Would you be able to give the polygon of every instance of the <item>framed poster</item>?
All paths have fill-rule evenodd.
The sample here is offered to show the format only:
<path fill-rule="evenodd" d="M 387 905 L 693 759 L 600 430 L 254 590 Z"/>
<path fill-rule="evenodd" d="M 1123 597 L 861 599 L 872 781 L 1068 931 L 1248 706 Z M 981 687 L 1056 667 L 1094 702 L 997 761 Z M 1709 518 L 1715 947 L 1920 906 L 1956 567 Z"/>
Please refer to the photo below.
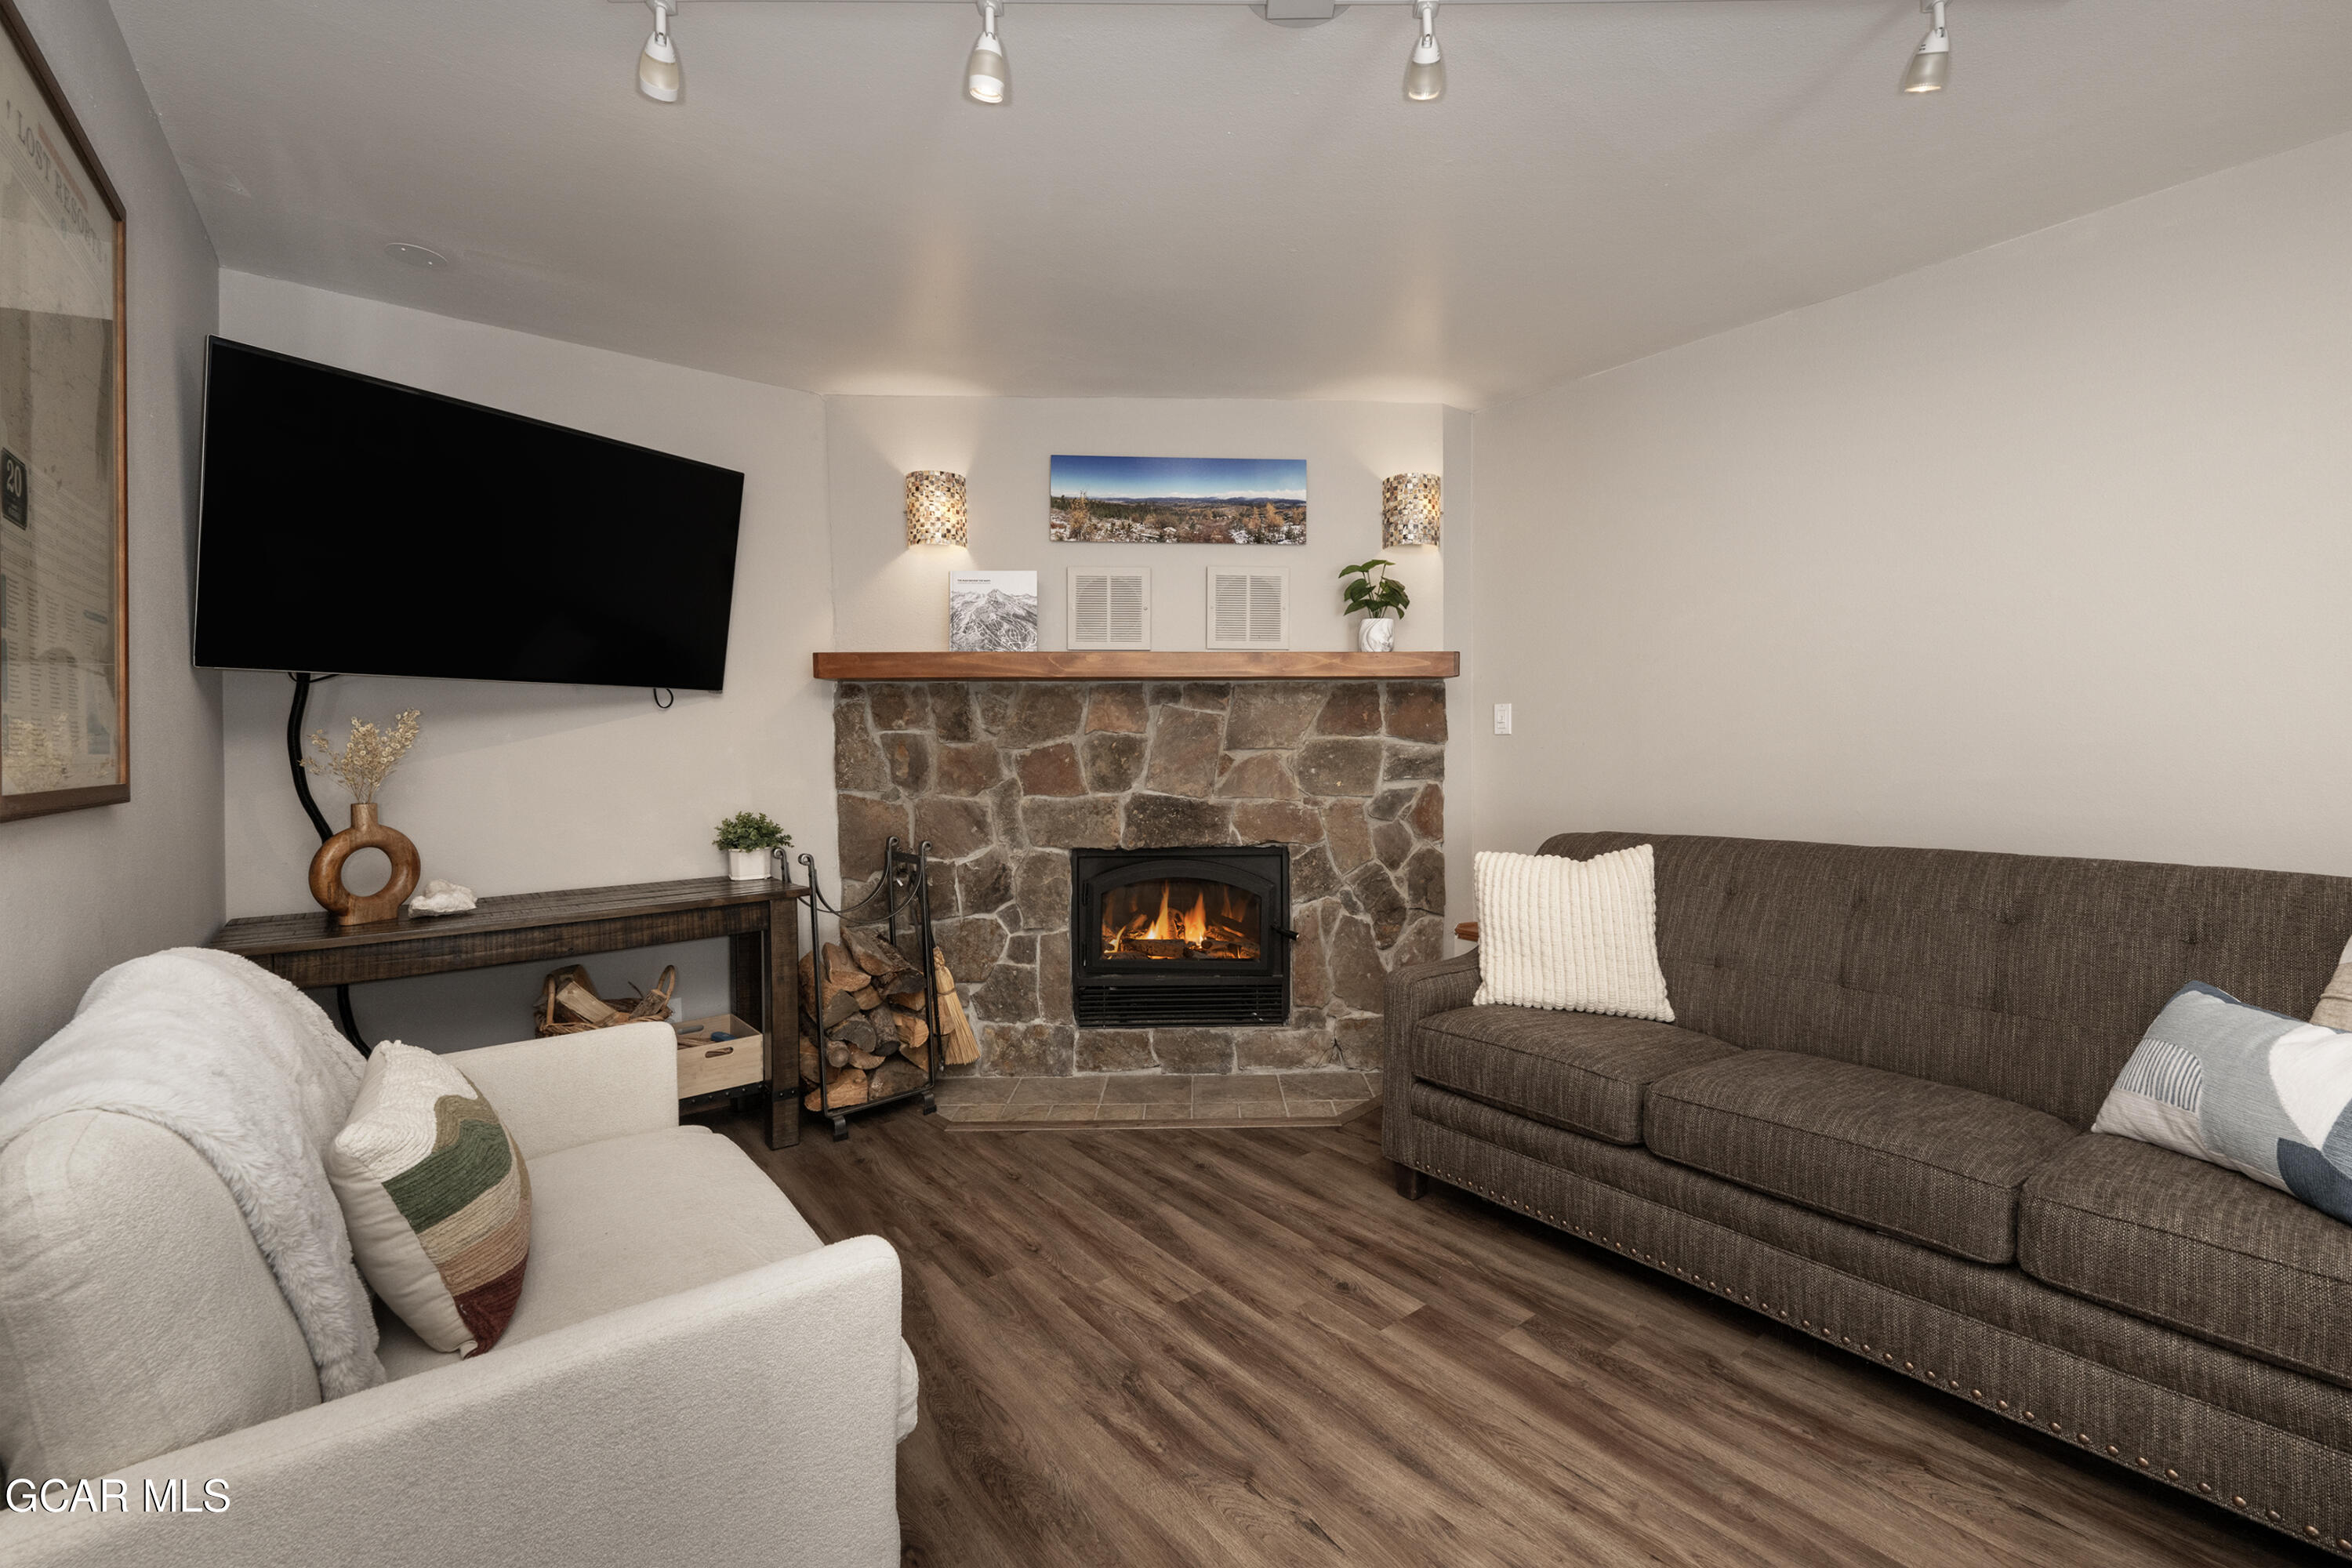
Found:
<path fill-rule="evenodd" d="M 1185 458 L 1055 455 L 1050 458 L 1048 533 L 1053 542 L 1083 542 L 1304 545 L 1307 540 L 1307 463 L 1304 459 Z"/>
<path fill-rule="evenodd" d="M 1031 652 L 1039 647 L 1039 590 L 1036 572 L 989 571 L 957 571 L 950 574 L 950 651 L 974 652 Z"/>
<path fill-rule="evenodd" d="M 13 4 L 0 0 L 0 821 L 129 800 L 127 658 L 127 502 L 123 208 Z"/>

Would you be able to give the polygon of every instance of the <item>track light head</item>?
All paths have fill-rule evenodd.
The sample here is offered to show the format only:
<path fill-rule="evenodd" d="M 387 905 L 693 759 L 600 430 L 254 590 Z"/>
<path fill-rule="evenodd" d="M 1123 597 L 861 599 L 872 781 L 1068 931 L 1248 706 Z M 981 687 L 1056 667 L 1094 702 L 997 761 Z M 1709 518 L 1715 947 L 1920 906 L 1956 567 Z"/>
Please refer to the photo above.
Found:
<path fill-rule="evenodd" d="M 1004 49 L 996 31 L 999 6 L 996 0 L 979 0 L 984 26 L 967 60 L 965 91 L 976 102 L 992 105 L 1003 104 L 1009 89 L 1009 75 Z"/>
<path fill-rule="evenodd" d="M 1946 25 L 1945 0 L 1923 0 L 1922 9 L 1932 12 L 1932 25 L 1909 63 L 1902 81 L 1902 90 L 1908 95 L 1939 92 L 1947 87 L 1949 72 L 1950 47 Z"/>
<path fill-rule="evenodd" d="M 676 46 L 669 30 L 669 16 L 675 6 L 673 0 L 648 0 L 655 16 L 654 31 L 641 54 L 637 68 L 637 87 L 640 93 L 652 100 L 667 103 L 679 101 L 682 90 L 682 72 Z"/>
<path fill-rule="evenodd" d="M 1430 101 L 1443 97 L 1445 84 L 1442 53 L 1433 29 L 1438 0 L 1415 0 L 1415 9 L 1420 24 L 1417 40 L 1411 53 L 1404 80 L 1404 95 L 1410 101 Z"/>

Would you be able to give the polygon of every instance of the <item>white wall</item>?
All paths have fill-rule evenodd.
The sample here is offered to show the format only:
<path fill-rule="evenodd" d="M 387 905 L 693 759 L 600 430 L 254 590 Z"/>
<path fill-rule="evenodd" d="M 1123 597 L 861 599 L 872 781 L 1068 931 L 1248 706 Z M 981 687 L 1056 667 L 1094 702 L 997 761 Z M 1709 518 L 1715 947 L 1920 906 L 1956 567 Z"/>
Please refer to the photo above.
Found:
<path fill-rule="evenodd" d="M 1446 891 L 1448 909 L 1445 941 L 1449 954 L 1467 947 L 1452 934 L 1454 924 L 1475 917 L 1473 858 L 1481 843 L 1476 810 L 1479 790 L 1481 711 L 1472 700 L 1485 643 L 1478 622 L 1476 598 L 1479 578 L 1476 465 L 1476 418 L 1470 411 L 1447 407 L 1443 416 L 1444 491 L 1442 552 L 1446 568 L 1449 645 L 1463 655 L 1462 677 L 1448 683 Z"/>
<path fill-rule="evenodd" d="M 743 521 L 725 693 L 677 693 L 674 709 L 656 710 L 647 691 L 503 683 L 349 678 L 319 688 L 308 723 L 340 739 L 353 714 L 382 720 L 406 707 L 423 710 L 424 736 L 382 795 L 383 819 L 417 843 L 426 877 L 455 879 L 486 895 L 719 874 L 724 868 L 709 839 L 716 821 L 737 809 L 765 809 L 833 874 L 830 691 L 811 678 L 811 653 L 832 646 L 822 403 L 811 395 L 230 271 L 219 278 L 223 336 L 744 471 Z M 282 740 L 290 686 L 281 673 L 226 675 L 227 904 L 234 916 L 311 908 L 304 874 L 318 843 L 292 793 Z M 448 1049 L 526 1036 L 543 964 L 354 987 L 354 1009 L 369 1035 Z M 677 962 L 689 1011 L 721 1011 L 727 1001 L 722 942 L 585 959 L 607 991 L 652 983 L 663 962 Z M 661 541 L 653 533 L 638 559 L 559 563 L 550 593 L 660 593 Z M 388 637 L 402 634 L 401 606 L 373 606 L 355 584 L 352 612 L 382 616 Z M 315 784 L 331 822 L 343 821 L 348 797 L 328 779 Z"/>
<path fill-rule="evenodd" d="M 215 319 L 216 258 L 108 8 L 68 0 L 19 0 L 19 8 L 127 208 L 130 672 L 131 799 L 128 804 L 0 825 L 0 1071 L 5 1071 L 65 1022 L 89 979 L 110 964 L 159 947 L 205 942 L 221 918 L 223 871 L 219 681 L 193 670 L 188 653 L 187 603 L 204 339 Z"/>
<path fill-rule="evenodd" d="M 1476 433 L 1482 508 L 1476 703 L 1515 702 L 1518 734 L 1480 741 L 1480 844 L 1527 848 L 1559 829 L 1615 827 L 2125 857 L 2352 873 L 2347 591 L 2352 573 L 2352 138 L 2335 138 L 1481 414 Z"/>
<path fill-rule="evenodd" d="M 1073 565 L 1139 564 L 1154 568 L 1154 647 L 1162 651 L 1202 648 L 1206 567 L 1237 564 L 1289 570 L 1294 649 L 1351 648 L 1355 626 L 1340 610 L 1338 568 L 1380 554 L 1391 559 L 1412 598 L 1398 646 L 1417 650 L 1446 648 L 1444 571 L 1439 550 L 1381 548 L 1380 480 L 1392 473 L 1444 471 L 1443 411 L 1439 405 L 1231 400 L 1044 399 L 860 396 L 827 398 L 829 506 L 834 537 L 834 592 L 842 649 L 945 649 L 948 573 L 960 569 L 1036 570 L 1040 577 L 1042 647 L 1066 647 L 1066 570 Z M 1050 458 L 1056 453 L 1133 456 L 1305 458 L 1308 467 L 1308 543 L 1299 547 L 1052 543 L 1046 533 Z M 966 473 L 970 548 L 906 545 L 903 475 L 925 468 Z"/>

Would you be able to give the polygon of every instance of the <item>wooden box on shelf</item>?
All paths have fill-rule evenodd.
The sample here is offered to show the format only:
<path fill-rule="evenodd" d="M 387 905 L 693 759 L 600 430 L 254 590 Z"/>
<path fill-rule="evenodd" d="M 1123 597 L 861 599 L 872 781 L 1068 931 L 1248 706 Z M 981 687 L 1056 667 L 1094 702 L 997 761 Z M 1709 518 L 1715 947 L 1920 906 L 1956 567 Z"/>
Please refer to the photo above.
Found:
<path fill-rule="evenodd" d="M 678 1094 L 682 1100 L 759 1082 L 766 1078 L 764 1037 L 751 1026 L 729 1013 L 680 1022 L 677 1025 Z M 719 1034 L 730 1037 L 723 1040 L 714 1039 Z"/>

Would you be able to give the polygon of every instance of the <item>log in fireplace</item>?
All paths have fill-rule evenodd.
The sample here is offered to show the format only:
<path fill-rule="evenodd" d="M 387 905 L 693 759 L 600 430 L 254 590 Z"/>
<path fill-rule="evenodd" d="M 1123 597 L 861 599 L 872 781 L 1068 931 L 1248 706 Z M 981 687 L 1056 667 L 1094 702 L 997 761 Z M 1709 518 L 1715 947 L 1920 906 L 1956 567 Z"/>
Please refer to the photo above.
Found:
<path fill-rule="evenodd" d="M 1076 1020 L 1082 1026 L 1284 1024 L 1288 1015 L 1289 945 L 1297 933 L 1289 929 L 1288 852 L 1284 846 L 1072 850 L 1072 980 Z"/>

